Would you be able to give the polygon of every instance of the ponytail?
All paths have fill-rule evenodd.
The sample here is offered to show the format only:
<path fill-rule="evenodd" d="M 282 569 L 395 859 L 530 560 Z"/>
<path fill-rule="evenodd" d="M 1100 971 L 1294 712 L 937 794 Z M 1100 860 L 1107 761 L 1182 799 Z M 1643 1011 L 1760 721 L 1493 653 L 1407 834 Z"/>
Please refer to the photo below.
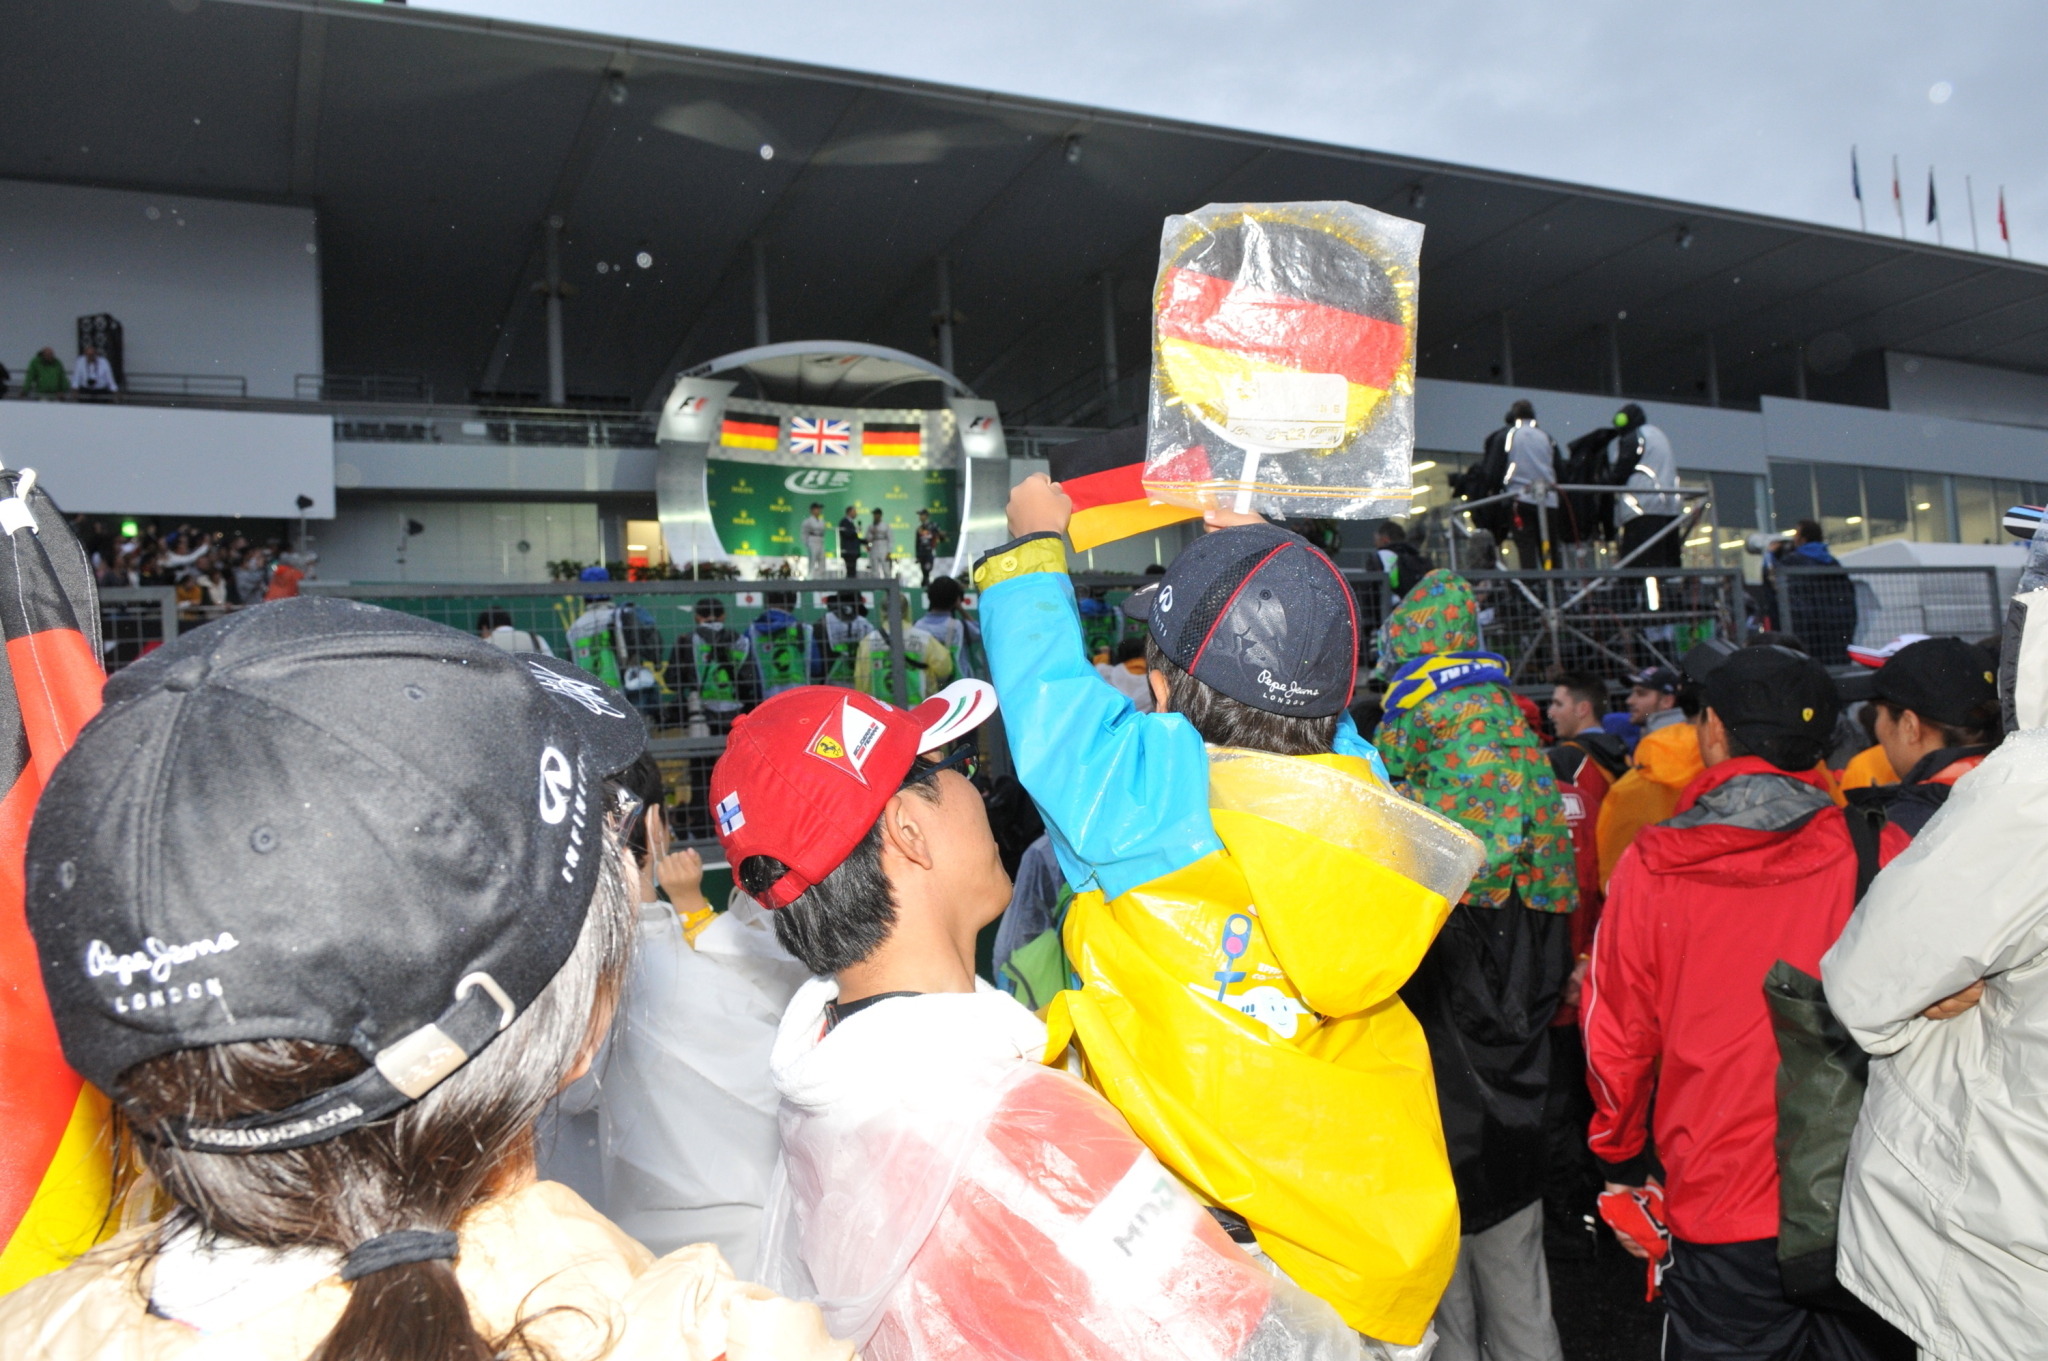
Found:
<path fill-rule="evenodd" d="M 532 1123 L 601 1038 L 615 1007 L 633 937 L 634 905 L 628 896 L 618 839 L 606 835 L 603 868 L 576 949 L 532 1005 L 484 1050 L 392 1119 L 301 1148 L 263 1153 L 210 1153 L 182 1149 L 151 1135 L 170 1116 L 217 1121 L 289 1105 L 364 1070 L 367 1061 L 351 1049 L 294 1040 L 249 1041 L 172 1053 L 137 1065 L 122 1076 L 116 1095 L 149 1169 L 179 1206 L 156 1242 L 188 1228 L 268 1248 L 328 1248 L 349 1257 L 350 1302 L 310 1361 L 487 1361 L 540 1351 L 523 1335 L 527 1318 L 496 1340 L 479 1333 L 450 1259 L 429 1235 L 408 1235 L 431 1244 L 429 1252 L 387 1250 L 406 1231 L 454 1233 L 469 1210 L 500 1193 L 533 1156 Z"/>

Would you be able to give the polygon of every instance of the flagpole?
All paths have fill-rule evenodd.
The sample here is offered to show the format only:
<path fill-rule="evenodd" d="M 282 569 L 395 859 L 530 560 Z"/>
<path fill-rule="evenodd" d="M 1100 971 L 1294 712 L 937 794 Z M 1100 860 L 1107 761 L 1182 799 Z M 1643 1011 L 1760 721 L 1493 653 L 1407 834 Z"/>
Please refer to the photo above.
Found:
<path fill-rule="evenodd" d="M 1972 177 L 1966 174 L 1965 180 L 1966 186 L 1966 200 L 1968 208 L 1971 231 L 1973 251 L 1981 251 L 1977 221 L 1974 205 L 1974 195 Z"/>
<path fill-rule="evenodd" d="M 1934 168 L 1930 166 L 1928 181 L 1928 200 L 1927 219 L 1935 227 L 1937 235 L 1937 243 L 1945 245 L 1943 230 L 1938 210 Z"/>
<path fill-rule="evenodd" d="M 1907 230 L 1903 210 L 1903 203 L 1898 158 L 1895 153 L 1892 158 L 1893 162 L 1893 196 L 1902 241 L 1907 239 Z"/>
<path fill-rule="evenodd" d="M 2000 184 L 1998 192 L 1998 208 L 2000 232 L 2008 253 L 2008 258 L 2013 258 L 2013 250 L 2007 217 L 2004 193 L 2004 186 Z"/>
<path fill-rule="evenodd" d="M 1860 185 L 1860 170 L 1857 157 L 1857 149 L 1852 143 L 1852 191 L 1857 203 L 1859 215 L 1859 228 L 1864 232 L 1868 232 L 1866 208 Z"/>

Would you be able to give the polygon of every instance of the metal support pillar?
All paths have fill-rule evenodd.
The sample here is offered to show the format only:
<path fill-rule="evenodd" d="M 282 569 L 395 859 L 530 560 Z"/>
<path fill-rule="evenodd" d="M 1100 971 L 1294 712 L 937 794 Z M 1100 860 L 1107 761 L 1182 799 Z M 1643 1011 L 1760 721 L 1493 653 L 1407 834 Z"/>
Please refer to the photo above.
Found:
<path fill-rule="evenodd" d="M 753 283 L 753 299 L 755 342 L 756 346 L 764 346 L 770 343 L 766 253 L 764 240 L 756 239 L 752 243 Z"/>
<path fill-rule="evenodd" d="M 547 402 L 556 409 L 566 405 L 566 391 L 562 304 L 563 287 L 561 278 L 560 237 L 564 222 L 560 214 L 553 214 L 546 219 L 544 245 L 546 282 Z"/>
<path fill-rule="evenodd" d="M 953 307 L 950 284 L 950 269 L 948 259 L 942 256 L 936 260 L 936 283 L 938 310 L 937 341 L 939 366 L 951 374 L 954 369 Z"/>
<path fill-rule="evenodd" d="M 1509 317 L 1508 313 L 1504 311 L 1499 316 L 1500 342 L 1500 364 L 1502 385 L 1515 386 L 1512 344 Z"/>
<path fill-rule="evenodd" d="M 1100 280 L 1101 313 L 1103 342 L 1103 386 L 1105 393 L 1113 394 L 1119 380 L 1117 350 L 1115 295 L 1115 277 L 1105 271 Z"/>
<path fill-rule="evenodd" d="M 1721 404 L 1720 386 L 1716 342 L 1711 332 L 1706 335 L 1706 366 L 1707 400 L 1710 407 L 1718 408 Z"/>

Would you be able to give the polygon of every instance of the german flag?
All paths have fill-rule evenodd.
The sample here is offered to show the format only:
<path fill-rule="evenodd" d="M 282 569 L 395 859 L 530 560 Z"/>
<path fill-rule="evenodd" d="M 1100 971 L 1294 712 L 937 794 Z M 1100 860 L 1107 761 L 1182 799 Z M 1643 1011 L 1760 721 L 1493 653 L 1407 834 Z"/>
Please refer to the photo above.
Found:
<path fill-rule="evenodd" d="M 1132 426 L 1057 446 L 1049 451 L 1049 473 L 1073 503 L 1074 512 L 1067 532 L 1074 550 L 1083 551 L 1109 542 L 1202 516 L 1201 510 L 1154 502 L 1148 497 L 1141 480 L 1146 470 L 1146 432 L 1143 426 Z M 1206 458 L 1198 448 L 1189 452 L 1200 465 L 1184 469 L 1190 481 L 1205 480 L 1208 474 Z"/>
<path fill-rule="evenodd" d="M 865 422 L 862 431 L 862 451 L 868 455 L 915 456 L 922 453 L 923 429 L 922 423 L 897 423 Z"/>
<path fill-rule="evenodd" d="M 65 1064 L 24 909 L 24 861 L 31 816 L 46 781 L 80 729 L 98 711 L 104 676 L 98 660 L 98 600 L 86 557 L 58 508 L 25 471 L 0 476 L 0 628 L 4 628 L 6 666 L 0 669 L 0 861 L 0 1130 L 0 1278 L 0 1294 L 64 1265 L 109 1231 L 113 1178 L 107 1102 Z"/>
<path fill-rule="evenodd" d="M 1412 295 L 1365 241 L 1352 238 L 1334 218 L 1275 210 L 1244 212 L 1215 229 L 1188 233 L 1163 262 L 1155 297 L 1155 340 L 1161 384 L 1186 412 L 1207 428 L 1258 444 L 1292 448 L 1337 448 L 1364 429 L 1412 361 Z"/>
<path fill-rule="evenodd" d="M 766 450 L 774 450 L 779 447 L 781 434 L 780 420 L 776 417 L 730 413 L 722 419 L 719 442 L 722 446 Z"/>

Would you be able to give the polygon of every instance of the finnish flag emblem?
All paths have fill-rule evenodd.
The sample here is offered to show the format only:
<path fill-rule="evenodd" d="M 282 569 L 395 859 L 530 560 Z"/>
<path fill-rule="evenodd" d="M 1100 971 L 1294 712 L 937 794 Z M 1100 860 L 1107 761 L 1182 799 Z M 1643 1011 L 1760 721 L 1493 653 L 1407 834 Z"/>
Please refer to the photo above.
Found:
<path fill-rule="evenodd" d="M 745 826 L 745 818 L 741 808 L 739 796 L 736 791 L 729 794 L 716 805 L 715 812 L 719 835 L 728 836 Z"/>

